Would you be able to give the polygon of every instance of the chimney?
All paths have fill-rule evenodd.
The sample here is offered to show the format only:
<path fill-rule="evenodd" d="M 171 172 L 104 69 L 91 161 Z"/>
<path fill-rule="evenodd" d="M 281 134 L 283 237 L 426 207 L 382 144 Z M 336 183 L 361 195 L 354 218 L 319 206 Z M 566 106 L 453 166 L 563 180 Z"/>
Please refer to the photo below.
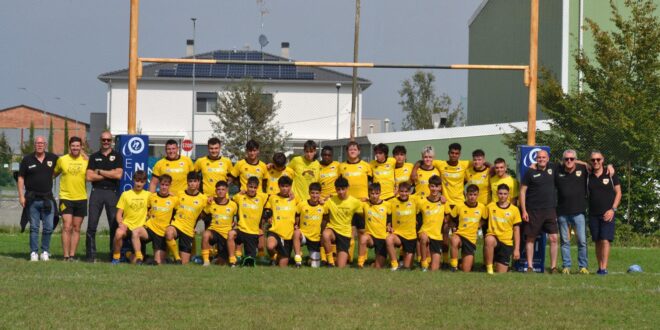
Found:
<path fill-rule="evenodd" d="M 288 59 L 290 54 L 289 53 L 290 47 L 290 43 L 288 42 L 282 42 L 281 45 L 281 57 L 286 58 Z"/>
<path fill-rule="evenodd" d="M 385 132 L 389 132 L 390 128 L 389 125 L 390 127 L 390 119 L 388 118 L 384 118 L 384 130 Z"/>
<path fill-rule="evenodd" d="M 186 55 L 187 57 L 191 57 L 193 56 L 194 48 L 194 40 L 192 39 L 187 39 L 186 42 Z"/>

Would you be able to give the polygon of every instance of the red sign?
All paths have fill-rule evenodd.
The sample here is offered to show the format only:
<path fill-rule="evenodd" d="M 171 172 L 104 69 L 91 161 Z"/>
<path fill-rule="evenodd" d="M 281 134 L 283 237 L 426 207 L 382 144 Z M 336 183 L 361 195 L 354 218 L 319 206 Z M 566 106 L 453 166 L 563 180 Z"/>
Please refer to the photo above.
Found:
<path fill-rule="evenodd" d="M 181 144 L 183 150 L 187 152 L 189 152 L 193 150 L 193 144 L 192 140 L 188 139 L 184 139 Z"/>

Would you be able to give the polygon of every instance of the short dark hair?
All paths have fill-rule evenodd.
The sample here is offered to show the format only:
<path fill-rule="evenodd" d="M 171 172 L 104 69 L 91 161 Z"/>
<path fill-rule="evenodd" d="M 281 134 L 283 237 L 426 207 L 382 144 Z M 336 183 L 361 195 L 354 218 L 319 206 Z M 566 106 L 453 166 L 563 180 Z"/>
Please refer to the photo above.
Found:
<path fill-rule="evenodd" d="M 335 184 L 335 188 L 347 188 L 349 185 L 348 181 L 346 178 L 342 177 L 338 177 L 335 181 L 334 186 Z"/>
<path fill-rule="evenodd" d="M 166 146 L 169 145 L 177 145 L 178 147 L 178 142 L 176 140 L 172 139 L 168 139 L 165 144 Z"/>
<path fill-rule="evenodd" d="M 398 145 L 394 147 L 392 153 L 393 155 L 400 154 L 407 154 L 407 150 L 406 150 L 405 146 L 401 145 Z"/>
<path fill-rule="evenodd" d="M 258 150 L 260 147 L 259 143 L 253 139 L 250 139 L 246 144 L 246 149 L 247 151 L 254 150 Z"/>
<path fill-rule="evenodd" d="M 78 142 L 82 144 L 82 139 L 80 137 L 76 136 L 71 136 L 73 137 L 70 137 L 68 142 L 69 144 L 70 145 L 75 142 Z"/>
<path fill-rule="evenodd" d="M 497 188 L 498 192 L 499 190 L 503 190 L 510 191 L 510 189 L 508 185 L 504 184 L 500 184 L 500 186 L 499 184 Z"/>
<path fill-rule="evenodd" d="M 371 183 L 368 188 L 368 191 L 381 191 L 381 187 L 380 183 L 376 183 Z"/>
<path fill-rule="evenodd" d="M 502 163 L 506 164 L 506 161 L 502 158 L 497 158 L 494 160 L 494 164 L 497 164 Z"/>
<path fill-rule="evenodd" d="M 479 187 L 478 186 L 474 184 L 471 184 L 467 186 L 467 192 L 469 193 L 473 192 L 477 192 L 479 191 Z"/>
<path fill-rule="evenodd" d="M 252 176 L 253 177 L 249 177 L 247 181 L 247 185 L 256 185 L 258 186 L 260 182 L 259 183 L 259 178 Z"/>
<path fill-rule="evenodd" d="M 462 150 L 462 146 L 458 143 L 451 143 L 448 148 L 448 151 L 455 150 L 461 151 Z"/>
<path fill-rule="evenodd" d="M 288 176 L 281 176 L 278 180 L 278 186 L 289 186 L 292 184 L 293 180 Z"/>
<path fill-rule="evenodd" d="M 285 154 L 281 152 L 277 152 L 273 154 L 272 160 L 275 166 L 276 165 L 278 167 L 282 167 L 286 165 L 286 163 L 287 159 Z"/>
<path fill-rule="evenodd" d="M 359 151 L 361 149 L 359 143 L 358 143 L 355 141 L 351 141 L 346 144 L 345 149 L 348 150 L 348 148 L 352 146 L 356 146 Z"/>
<path fill-rule="evenodd" d="M 317 182 L 314 182 L 309 185 L 309 191 L 321 191 L 322 189 L 321 184 Z"/>
<path fill-rule="evenodd" d="M 215 137 L 212 137 L 208 139 L 207 145 L 212 145 L 221 144 L 221 142 L 219 138 Z"/>
<path fill-rule="evenodd" d="M 386 145 L 382 143 L 376 144 L 373 148 L 374 153 L 378 153 L 381 152 L 385 154 L 387 156 L 389 152 L 389 147 Z"/>
<path fill-rule="evenodd" d="M 199 174 L 198 172 L 192 171 L 187 174 L 187 181 L 194 180 L 200 180 Z"/>
<path fill-rule="evenodd" d="M 162 175 L 158 177 L 159 181 L 159 183 L 166 181 L 170 183 L 172 182 L 172 177 L 168 174 L 162 174 Z"/>
<path fill-rule="evenodd" d="M 402 189 L 410 190 L 411 188 L 411 187 L 410 183 L 406 182 L 403 182 L 398 185 L 399 190 L 400 189 L 404 188 Z"/>
<path fill-rule="evenodd" d="M 142 170 L 139 170 L 135 172 L 133 178 L 134 181 L 146 181 L 147 179 L 147 174 L 146 172 Z"/>
<path fill-rule="evenodd" d="M 331 146 L 327 145 L 323 147 L 322 146 L 321 153 L 322 153 L 326 151 L 330 151 L 331 154 L 335 153 L 333 152 L 333 148 Z"/>
<path fill-rule="evenodd" d="M 432 184 L 437 186 L 442 184 L 442 182 L 441 178 L 437 175 L 434 175 L 430 177 L 428 181 L 429 184 Z"/>
<path fill-rule="evenodd" d="M 477 149 L 472 152 L 472 157 L 485 157 L 485 152 L 481 149 Z"/>
<path fill-rule="evenodd" d="M 317 149 L 317 145 L 315 141 L 311 140 L 307 140 L 304 144 L 303 146 L 303 150 L 307 151 L 308 150 L 315 150 Z"/>
<path fill-rule="evenodd" d="M 217 182 L 215 186 L 216 188 L 221 187 L 228 187 L 228 185 L 227 181 L 221 180 Z"/>

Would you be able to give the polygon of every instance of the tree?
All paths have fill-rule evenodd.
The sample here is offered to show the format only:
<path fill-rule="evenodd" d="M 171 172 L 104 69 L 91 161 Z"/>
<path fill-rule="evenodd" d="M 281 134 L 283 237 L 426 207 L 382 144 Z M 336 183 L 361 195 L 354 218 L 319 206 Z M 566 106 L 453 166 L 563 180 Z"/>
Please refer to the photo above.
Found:
<path fill-rule="evenodd" d="M 14 182 L 11 172 L 12 155 L 13 155 L 11 148 L 7 140 L 6 136 L 3 131 L 0 135 L 0 186 L 13 186 Z"/>
<path fill-rule="evenodd" d="M 34 144 L 35 140 L 34 123 L 33 121 L 30 122 L 29 131 L 29 136 L 28 141 L 24 142 L 21 147 L 21 151 L 23 155 L 28 154 L 34 152 Z"/>
<path fill-rule="evenodd" d="M 578 151 L 585 157 L 592 150 L 601 150 L 610 163 L 616 166 L 622 179 L 623 198 L 622 203 L 624 217 L 637 231 L 652 232 L 660 228 L 660 170 L 657 163 L 660 159 L 660 69 L 660 21 L 657 14 L 657 9 L 652 0 L 626 0 L 625 5 L 630 14 L 625 17 L 611 0 L 612 23 L 617 27 L 612 31 L 605 31 L 594 21 L 587 19 L 587 29 L 591 31 L 595 44 L 593 57 L 582 51 L 574 55 L 576 69 L 581 72 L 583 88 L 564 93 L 560 84 L 550 71 L 543 70 L 539 93 L 539 101 L 543 110 L 552 121 L 550 133 L 538 135 L 539 143 L 550 145 L 558 153 L 569 147 Z M 521 131 L 504 140 L 511 148 L 523 141 Z"/>
<path fill-rule="evenodd" d="M 68 145 L 69 135 L 68 121 L 65 120 L 64 131 L 64 149 L 63 154 L 67 154 L 69 151 Z"/>
<path fill-rule="evenodd" d="M 48 152 L 53 152 L 53 133 L 54 135 L 53 128 L 53 122 L 51 117 L 50 119 L 49 131 L 48 138 Z"/>
<path fill-rule="evenodd" d="M 218 105 L 214 113 L 218 116 L 218 121 L 211 120 L 212 127 L 217 135 L 223 137 L 225 150 L 240 158 L 245 157 L 245 145 L 249 139 L 254 139 L 260 143 L 260 159 L 269 160 L 275 152 L 282 151 L 289 136 L 275 120 L 276 114 L 280 106 L 279 102 L 273 103 L 272 95 L 263 93 L 262 88 L 250 79 L 246 79 L 237 84 L 231 86 L 218 97 Z"/>
<path fill-rule="evenodd" d="M 452 108 L 452 99 L 445 93 L 438 97 L 435 93 L 434 82 L 436 79 L 433 73 L 420 71 L 417 71 L 410 80 L 405 80 L 399 93 L 402 99 L 399 103 L 402 107 L 402 110 L 406 115 L 401 126 L 401 130 L 433 129 L 432 114 L 439 113 L 445 113 L 447 120 L 445 126 L 450 127 L 457 125 L 463 121 L 463 107 L 460 103 Z"/>

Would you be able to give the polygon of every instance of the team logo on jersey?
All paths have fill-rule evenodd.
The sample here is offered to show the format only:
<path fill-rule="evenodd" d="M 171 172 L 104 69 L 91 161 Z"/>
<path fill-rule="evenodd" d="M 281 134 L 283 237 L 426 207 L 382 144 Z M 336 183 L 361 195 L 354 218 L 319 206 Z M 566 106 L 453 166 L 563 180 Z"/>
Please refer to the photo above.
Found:
<path fill-rule="evenodd" d="M 480 215 L 480 211 L 474 211 L 475 216 L 476 215 Z"/>
<path fill-rule="evenodd" d="M 559 176 L 560 177 L 565 177 L 565 174 L 560 173 Z M 579 176 L 579 175 L 578 174 L 578 176 Z"/>
<path fill-rule="evenodd" d="M 51 161 L 47 161 L 47 165 L 48 167 L 52 167 L 53 162 Z"/>
<path fill-rule="evenodd" d="M 510 217 L 511 215 L 511 213 L 510 212 L 506 212 L 505 215 L 506 217 Z"/>
<path fill-rule="evenodd" d="M 380 212 L 384 212 L 385 211 L 384 208 L 380 208 L 379 210 Z"/>
<path fill-rule="evenodd" d="M 604 180 L 603 178 L 603 184 L 607 185 L 610 181 L 609 178 L 605 178 Z"/>
<path fill-rule="evenodd" d="M 110 161 L 114 161 L 115 160 L 115 156 L 114 155 L 110 155 L 109 158 Z"/>
<path fill-rule="evenodd" d="M 179 162 L 179 166 L 184 166 L 184 162 Z"/>
<path fill-rule="evenodd" d="M 255 171 L 257 172 L 260 172 L 260 169 L 258 168 L 257 167 Z"/>
<path fill-rule="evenodd" d="M 232 210 L 228 208 L 224 211 L 227 213 L 230 213 L 231 211 Z"/>
<path fill-rule="evenodd" d="M 198 205 L 199 203 L 200 202 L 196 200 L 192 202 L 194 203 L 192 204 Z"/>
<path fill-rule="evenodd" d="M 575 172 L 577 177 L 580 177 L 582 175 L 582 171 L 580 170 L 578 170 Z"/>
<path fill-rule="evenodd" d="M 167 205 L 171 205 L 171 203 L 168 199 L 168 202 L 167 200 L 165 204 Z M 156 202 L 157 204 L 157 201 Z"/>
<path fill-rule="evenodd" d="M 553 172 L 552 169 L 549 169 L 547 170 L 548 174 L 552 175 Z"/>

